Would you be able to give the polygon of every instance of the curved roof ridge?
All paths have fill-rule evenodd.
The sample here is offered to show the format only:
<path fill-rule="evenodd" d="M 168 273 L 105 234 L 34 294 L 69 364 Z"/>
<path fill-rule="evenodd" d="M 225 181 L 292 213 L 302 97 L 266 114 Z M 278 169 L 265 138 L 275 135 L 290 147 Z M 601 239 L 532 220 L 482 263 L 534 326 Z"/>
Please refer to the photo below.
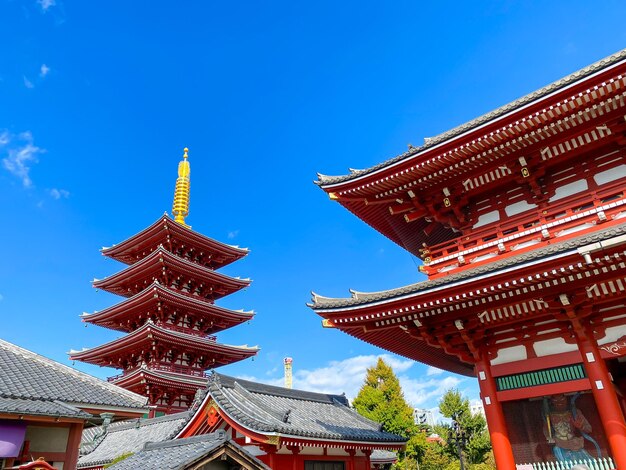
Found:
<path fill-rule="evenodd" d="M 214 371 L 210 380 L 216 380 L 212 378 L 216 376 L 219 381 L 227 386 L 233 387 L 236 382 L 250 392 L 264 394 L 273 395 L 309 401 L 315 401 L 325 403 L 332 403 L 334 399 L 342 403 L 349 404 L 345 396 L 346 395 L 330 394 L 293 389 L 251 381 L 221 374 Z"/>
<path fill-rule="evenodd" d="M 350 170 L 350 174 L 344 175 L 330 176 L 317 173 L 319 179 L 314 183 L 320 186 L 348 181 L 362 175 L 371 173 L 418 154 L 445 141 L 449 140 L 488 122 L 500 117 L 525 105 L 539 99 L 568 85 L 618 63 L 626 58 L 626 49 L 617 52 L 578 70 L 543 87 L 469 121 L 433 137 L 425 138 L 425 143 L 421 146 L 415 147 L 411 146 L 408 151 L 366 169 L 354 171 Z"/>
<path fill-rule="evenodd" d="M 338 308 L 366 304 L 371 300 L 381 301 L 401 295 L 411 294 L 474 277 L 483 274 L 494 273 L 520 263 L 526 262 L 574 249 L 578 246 L 599 241 L 622 234 L 626 234 L 626 222 L 607 229 L 567 240 L 540 248 L 534 251 L 524 253 L 491 263 L 432 280 L 423 280 L 397 288 L 371 293 L 361 298 L 354 296 L 336 299 L 326 298 L 321 302 L 317 302 L 314 296 L 311 302 L 306 305 L 314 310 L 323 310 L 327 308 Z"/>
<path fill-rule="evenodd" d="M 130 391 L 124 389 L 68 366 L 52 360 L 36 353 L 8 342 L 4 340 L 0 339 L 0 348 L 8 350 L 29 360 L 35 361 L 47 367 L 50 367 L 61 372 L 70 374 L 74 377 L 84 382 L 90 383 L 92 385 L 103 388 L 112 393 L 120 395 L 137 402 L 137 408 L 143 408 L 147 402 L 147 398 Z"/>

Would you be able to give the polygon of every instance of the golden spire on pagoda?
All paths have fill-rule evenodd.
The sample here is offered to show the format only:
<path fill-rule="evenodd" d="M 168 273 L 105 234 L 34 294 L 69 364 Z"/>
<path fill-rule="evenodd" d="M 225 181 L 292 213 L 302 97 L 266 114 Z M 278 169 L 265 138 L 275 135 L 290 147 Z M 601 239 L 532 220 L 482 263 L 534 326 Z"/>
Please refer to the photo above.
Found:
<path fill-rule="evenodd" d="M 173 205 L 172 209 L 172 213 L 176 222 L 190 229 L 190 226 L 185 223 L 185 218 L 189 212 L 190 179 L 190 165 L 188 161 L 188 148 L 184 148 L 183 160 L 178 164 L 178 176 L 176 183 Z"/>

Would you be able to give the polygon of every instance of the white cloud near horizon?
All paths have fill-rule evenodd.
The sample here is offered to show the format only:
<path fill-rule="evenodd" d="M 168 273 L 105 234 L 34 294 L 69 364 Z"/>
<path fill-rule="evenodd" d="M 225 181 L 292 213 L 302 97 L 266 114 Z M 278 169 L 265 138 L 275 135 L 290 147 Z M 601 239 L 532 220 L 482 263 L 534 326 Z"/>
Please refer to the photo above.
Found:
<path fill-rule="evenodd" d="M 34 84 L 34 83 L 25 76 L 23 76 L 23 78 L 24 86 L 29 89 L 33 89 L 35 85 Z"/>
<path fill-rule="evenodd" d="M 46 64 L 42 64 L 40 68 L 40 72 L 39 76 L 42 78 L 44 78 L 49 74 L 50 70 L 50 69 Z"/>
<path fill-rule="evenodd" d="M 34 140 L 30 131 L 23 132 L 15 136 L 5 130 L 0 132 L 0 156 L 6 155 L 2 160 L 2 166 L 10 173 L 21 180 L 24 187 L 27 188 L 31 187 L 33 183 L 30 177 L 30 171 L 33 165 L 38 162 L 37 155 L 46 151 L 34 145 Z"/>
<path fill-rule="evenodd" d="M 441 377 L 435 377 L 426 373 L 417 377 L 409 377 L 408 372 L 416 373 L 416 362 L 387 354 L 381 355 L 362 355 L 338 361 L 331 361 L 327 365 L 310 370 L 299 370 L 294 362 L 293 383 L 294 388 L 313 392 L 338 394 L 345 393 L 350 401 L 355 398 L 364 382 L 367 369 L 376 365 L 379 356 L 392 367 L 399 380 L 407 402 L 414 407 L 422 407 L 435 408 L 442 395 L 451 388 L 457 388 L 464 378 L 447 374 Z M 244 376 L 239 378 L 279 386 L 284 386 L 284 380 L 283 376 L 276 378 Z"/>

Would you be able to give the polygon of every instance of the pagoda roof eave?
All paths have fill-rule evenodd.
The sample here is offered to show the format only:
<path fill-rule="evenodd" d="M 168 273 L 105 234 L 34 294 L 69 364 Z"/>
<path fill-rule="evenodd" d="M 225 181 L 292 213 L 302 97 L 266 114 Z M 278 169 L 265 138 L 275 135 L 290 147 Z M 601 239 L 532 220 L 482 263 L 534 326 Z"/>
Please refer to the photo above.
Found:
<path fill-rule="evenodd" d="M 174 387 L 186 387 L 190 390 L 195 390 L 199 387 L 205 387 L 208 379 L 205 377 L 197 377 L 181 374 L 171 372 L 159 371 L 147 368 L 140 368 L 112 380 L 112 383 L 119 386 L 128 387 L 142 383 L 142 382 L 169 386 Z"/>
<path fill-rule="evenodd" d="M 626 59 L 626 48 L 618 52 L 566 76 L 544 87 L 470 121 L 434 137 L 427 139 L 423 146 L 413 147 L 404 153 L 367 169 L 359 170 L 351 170 L 351 174 L 336 176 L 331 176 L 318 173 L 318 180 L 314 183 L 326 190 L 331 190 L 344 184 L 365 178 L 399 164 L 405 160 L 419 158 L 423 153 L 464 135 L 491 122 L 501 119 L 509 114 L 536 102 L 554 93 L 569 87 L 589 77 L 623 63 Z"/>
<path fill-rule="evenodd" d="M 149 305 L 158 301 L 175 302 L 178 307 L 182 307 L 206 315 L 214 315 L 226 320 L 233 325 L 248 321 L 254 317 L 254 312 L 234 311 L 197 298 L 184 295 L 163 286 L 156 281 L 144 290 L 106 309 L 90 314 L 81 315 L 82 320 L 86 322 L 96 324 L 120 331 L 129 331 L 124 328 L 115 328 L 109 325 L 114 321 L 133 314 L 135 309 L 144 309 Z"/>
<path fill-rule="evenodd" d="M 231 362 L 253 356 L 260 350 L 257 346 L 251 347 L 245 345 L 239 346 L 220 344 L 207 339 L 185 333 L 173 331 L 156 325 L 149 320 L 141 327 L 129 334 L 102 345 L 80 351 L 69 351 L 70 359 L 99 364 L 104 356 L 132 347 L 140 347 L 142 342 L 156 338 L 162 342 L 168 342 L 174 344 L 184 343 L 187 348 L 195 348 L 204 353 L 208 351 L 231 357 Z"/>
<path fill-rule="evenodd" d="M 365 293 L 351 290 L 352 298 L 331 298 L 312 293 L 312 302 L 306 305 L 325 318 L 332 318 L 333 312 L 340 312 L 393 302 L 404 298 L 415 297 L 439 291 L 446 290 L 485 278 L 507 273 L 521 267 L 544 262 L 548 260 L 575 254 L 579 256 L 577 249 L 582 245 L 599 242 L 608 239 L 626 234 L 626 222 L 611 228 L 550 245 L 496 262 L 469 269 L 444 277 L 419 282 L 398 288 L 382 291 Z"/>
<path fill-rule="evenodd" d="M 160 246 L 158 249 L 136 263 L 112 275 L 100 280 L 93 280 L 93 287 L 124 295 L 120 292 L 116 292 L 117 287 L 121 286 L 126 282 L 133 282 L 141 280 L 154 272 L 159 271 L 164 265 L 168 265 L 172 269 L 177 269 L 182 272 L 195 276 L 197 280 L 212 281 L 216 284 L 227 287 L 231 293 L 246 287 L 252 282 L 248 279 L 234 278 L 176 256 Z"/>
<path fill-rule="evenodd" d="M 186 239 L 195 246 L 220 253 L 230 258 L 227 262 L 220 263 L 220 266 L 224 266 L 244 257 L 249 253 L 249 249 L 223 243 L 194 231 L 177 223 L 165 213 L 165 214 L 148 227 L 134 235 L 123 241 L 110 247 L 103 247 L 101 251 L 103 255 L 128 264 L 129 263 L 124 254 L 137 245 L 152 238 L 158 238 L 161 232 L 167 233 L 170 232 L 182 238 Z"/>

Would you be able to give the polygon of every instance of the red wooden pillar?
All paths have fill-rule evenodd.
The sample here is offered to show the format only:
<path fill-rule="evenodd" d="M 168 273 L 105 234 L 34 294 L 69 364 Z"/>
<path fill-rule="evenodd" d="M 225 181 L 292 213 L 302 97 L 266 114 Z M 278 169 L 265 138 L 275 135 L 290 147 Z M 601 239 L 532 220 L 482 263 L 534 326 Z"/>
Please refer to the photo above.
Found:
<path fill-rule="evenodd" d="M 71 423 L 65 455 L 66 455 L 63 468 L 69 470 L 75 470 L 76 468 L 79 455 L 79 449 L 82 436 L 83 424 L 82 422 L 80 423 Z"/>
<path fill-rule="evenodd" d="M 512 470 L 516 468 L 511 445 L 505 420 L 501 404 L 498 400 L 496 382 L 492 375 L 489 361 L 486 353 L 482 353 L 480 361 L 476 363 L 475 369 L 477 374 L 482 399 L 492 444 L 497 470 Z"/>
<path fill-rule="evenodd" d="M 299 454 L 301 450 L 299 446 L 287 446 L 287 449 L 291 451 L 292 455 L 292 470 L 298 470 L 299 468 L 299 459 L 298 454 Z"/>
<path fill-rule="evenodd" d="M 615 463 L 618 470 L 626 470 L 626 423 L 606 365 L 599 352 L 596 341 L 588 331 L 585 335 L 580 329 L 576 329 L 578 346 L 582 356 L 585 370 L 591 384 L 592 392 Z"/>
<path fill-rule="evenodd" d="M 345 449 L 345 450 L 349 455 L 350 456 L 348 462 L 347 470 L 355 470 L 355 458 L 356 450 L 354 449 Z"/>
<path fill-rule="evenodd" d="M 363 454 L 365 455 L 366 461 L 366 469 L 369 470 L 371 467 L 371 463 L 370 459 L 372 452 L 372 450 L 370 449 L 362 449 Z"/>

